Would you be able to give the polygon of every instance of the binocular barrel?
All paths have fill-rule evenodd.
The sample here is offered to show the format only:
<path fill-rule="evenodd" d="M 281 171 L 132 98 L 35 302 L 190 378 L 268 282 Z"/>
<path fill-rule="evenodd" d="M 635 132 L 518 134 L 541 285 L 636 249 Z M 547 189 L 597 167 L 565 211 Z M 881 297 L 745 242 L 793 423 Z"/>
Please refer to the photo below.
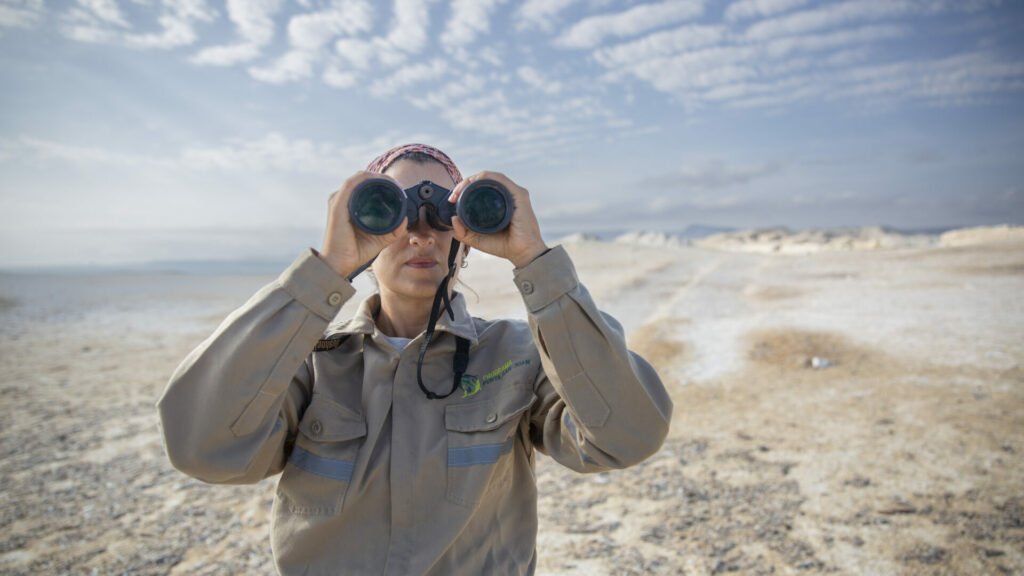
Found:
<path fill-rule="evenodd" d="M 370 234 L 386 234 L 396 229 L 406 216 L 410 227 L 419 219 L 419 207 L 426 205 L 428 223 L 438 230 L 451 230 L 452 216 L 457 215 L 468 228 L 476 233 L 491 234 L 499 232 L 508 226 L 514 206 L 508 190 L 499 182 L 492 180 L 478 180 L 468 185 L 454 205 L 447 201 L 452 191 L 426 180 L 407 189 L 403 190 L 392 181 L 384 178 L 371 178 L 359 184 L 353 192 L 349 202 L 349 209 L 352 221 L 356 226 Z"/>

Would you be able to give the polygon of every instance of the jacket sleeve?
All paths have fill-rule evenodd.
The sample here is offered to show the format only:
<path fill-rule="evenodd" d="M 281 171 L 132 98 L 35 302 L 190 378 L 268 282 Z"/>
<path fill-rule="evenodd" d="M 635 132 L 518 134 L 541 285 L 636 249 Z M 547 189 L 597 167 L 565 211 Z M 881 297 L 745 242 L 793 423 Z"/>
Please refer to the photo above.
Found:
<path fill-rule="evenodd" d="M 231 314 L 213 334 L 188 355 L 178 367 L 157 404 L 166 451 L 173 466 L 187 474 L 211 483 L 251 483 L 281 471 L 285 462 L 285 445 L 294 440 L 301 412 L 311 399 L 312 375 L 307 359 L 329 322 L 356 290 L 309 249 L 273 282 L 259 290 L 248 302 Z"/>
<path fill-rule="evenodd" d="M 582 472 L 593 472 L 630 466 L 647 458 L 660 448 L 668 432 L 673 403 L 653 367 L 641 357 L 627 350 L 621 325 L 611 317 L 599 311 L 584 286 L 579 283 L 572 262 L 564 249 L 559 245 L 515 272 L 515 281 L 528 309 L 528 321 L 543 365 L 534 388 L 539 399 L 531 414 L 531 438 L 537 448 L 571 469 Z"/>

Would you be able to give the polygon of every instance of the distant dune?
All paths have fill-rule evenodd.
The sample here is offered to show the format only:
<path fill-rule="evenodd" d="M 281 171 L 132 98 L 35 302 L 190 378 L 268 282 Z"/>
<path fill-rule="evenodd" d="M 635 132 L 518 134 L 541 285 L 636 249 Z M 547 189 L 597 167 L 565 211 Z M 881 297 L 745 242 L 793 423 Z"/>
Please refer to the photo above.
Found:
<path fill-rule="evenodd" d="M 966 228 L 950 231 L 940 235 L 940 244 L 944 246 L 959 246 L 999 242 L 1010 240 L 1024 239 L 1024 226 L 1004 226 Z"/>
<path fill-rule="evenodd" d="M 763 253 L 811 253 L 827 251 L 873 250 L 899 248 L 918 248 L 938 245 L 938 237 L 924 234 L 905 234 L 880 226 L 871 227 L 815 230 L 795 232 L 784 228 L 744 231 L 712 235 L 695 243 L 701 247 L 732 251 Z"/>
<path fill-rule="evenodd" d="M 731 252 L 760 253 L 803 254 L 834 251 L 879 250 L 969 245 L 1024 238 L 1024 226 L 999 226 L 964 228 L 941 233 L 909 233 L 882 226 L 855 227 L 796 231 L 781 227 L 715 233 L 703 238 L 690 239 L 662 232 L 640 231 L 625 233 L 614 238 L 614 243 L 659 247 L 672 247 L 695 246 L 701 248 Z M 591 241 L 600 241 L 599 237 L 579 232 L 561 239 L 560 243 L 570 244 Z"/>

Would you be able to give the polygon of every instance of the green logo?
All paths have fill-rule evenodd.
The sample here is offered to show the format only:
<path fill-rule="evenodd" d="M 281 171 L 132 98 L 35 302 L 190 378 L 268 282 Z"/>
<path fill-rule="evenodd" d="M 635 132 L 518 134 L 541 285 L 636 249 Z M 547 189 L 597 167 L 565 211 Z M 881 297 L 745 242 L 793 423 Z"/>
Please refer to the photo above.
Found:
<path fill-rule="evenodd" d="M 525 359 L 514 363 L 510 360 L 501 365 L 501 366 L 482 376 L 464 375 L 460 383 L 460 387 L 463 391 L 462 399 L 477 394 L 486 385 L 499 380 L 515 367 L 525 366 L 530 364 L 530 359 Z"/>
<path fill-rule="evenodd" d="M 481 381 L 478 377 L 471 375 L 464 375 L 460 383 L 460 387 L 463 391 L 462 399 L 473 395 L 480 391 L 482 387 Z"/>

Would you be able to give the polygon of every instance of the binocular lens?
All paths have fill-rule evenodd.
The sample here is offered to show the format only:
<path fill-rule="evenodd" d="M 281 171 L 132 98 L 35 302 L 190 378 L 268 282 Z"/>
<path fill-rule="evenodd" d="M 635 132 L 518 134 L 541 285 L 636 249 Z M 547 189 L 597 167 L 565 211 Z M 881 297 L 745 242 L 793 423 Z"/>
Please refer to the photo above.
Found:
<path fill-rule="evenodd" d="M 473 230 L 484 233 L 491 233 L 499 231 L 507 225 L 510 211 L 507 194 L 494 186 L 485 184 L 473 187 L 466 191 L 461 201 L 460 216 L 467 225 Z"/>
<path fill-rule="evenodd" d="M 354 220 L 359 227 L 373 234 L 384 234 L 396 228 L 404 216 L 404 199 L 397 187 L 384 183 L 372 182 L 364 187 L 360 187 L 354 196 L 350 211 Z"/>

